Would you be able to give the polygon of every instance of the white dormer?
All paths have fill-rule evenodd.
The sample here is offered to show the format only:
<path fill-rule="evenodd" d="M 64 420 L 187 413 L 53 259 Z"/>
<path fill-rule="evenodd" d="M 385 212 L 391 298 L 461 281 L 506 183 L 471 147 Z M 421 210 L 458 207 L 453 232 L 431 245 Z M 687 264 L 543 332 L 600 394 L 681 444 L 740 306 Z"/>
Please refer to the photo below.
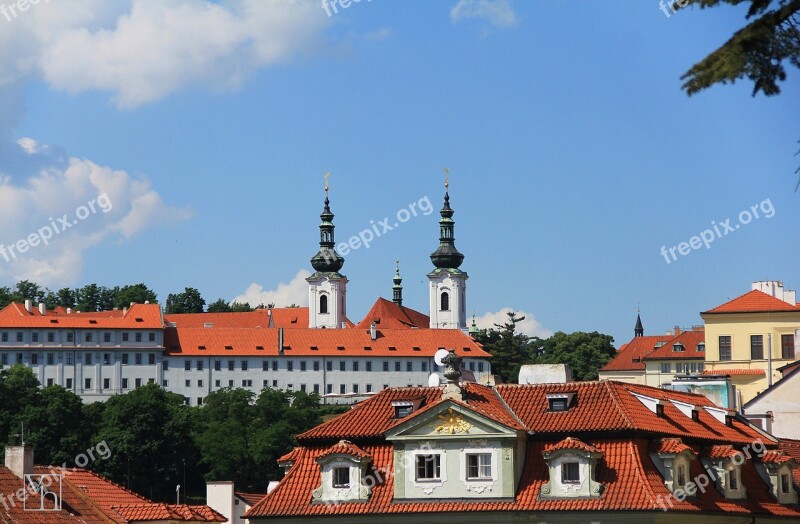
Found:
<path fill-rule="evenodd" d="M 742 475 L 741 466 L 745 463 L 746 459 L 745 455 L 741 452 L 735 449 L 730 445 L 716 445 L 711 447 L 707 454 L 707 458 L 702 461 L 708 470 L 713 470 L 710 477 L 716 480 L 717 488 L 724 497 L 730 499 L 746 499 L 746 489 L 742 482 Z"/>
<path fill-rule="evenodd" d="M 665 485 L 673 494 L 680 493 L 694 495 L 695 488 L 691 488 L 694 484 L 690 482 L 691 463 L 697 456 L 695 452 L 678 438 L 663 438 L 654 442 L 651 451 L 651 457 L 664 478 Z"/>
<path fill-rule="evenodd" d="M 768 450 L 760 458 L 760 462 L 756 466 L 761 466 L 769 481 L 770 487 L 772 494 L 779 503 L 784 504 L 798 504 L 798 496 L 793 486 L 792 470 L 798 466 L 796 461 L 782 451 L 774 450 Z"/>
<path fill-rule="evenodd" d="M 349 441 L 343 440 L 330 448 L 326 452 L 315 459 L 320 466 L 321 483 L 312 493 L 312 499 L 327 503 L 334 503 L 350 501 L 364 501 L 369 498 L 370 490 L 370 483 L 366 479 L 368 465 L 372 462 L 371 455 Z"/>
<path fill-rule="evenodd" d="M 544 499 L 553 498 L 591 498 L 600 496 L 604 487 L 595 477 L 597 462 L 605 455 L 602 451 L 577 439 L 568 437 L 558 443 L 546 447 L 542 453 L 549 470 L 549 481 L 541 487 L 540 498 Z"/>

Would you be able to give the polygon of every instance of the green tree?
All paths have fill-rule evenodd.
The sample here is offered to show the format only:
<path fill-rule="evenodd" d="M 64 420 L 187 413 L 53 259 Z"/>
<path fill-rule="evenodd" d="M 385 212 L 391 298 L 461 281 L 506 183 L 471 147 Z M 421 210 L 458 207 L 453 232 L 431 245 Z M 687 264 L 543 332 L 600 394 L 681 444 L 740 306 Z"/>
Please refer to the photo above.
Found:
<path fill-rule="evenodd" d="M 682 0 L 673 4 L 673 8 L 685 8 L 698 5 L 701 9 L 715 7 L 722 4 L 737 5 L 749 2 L 749 8 L 745 18 L 750 22 L 739 30 L 726 42 L 687 71 L 682 77 L 684 90 L 691 95 L 718 83 L 725 84 L 746 77 L 753 82 L 753 97 L 760 91 L 767 96 L 780 94 L 779 82 L 785 81 L 787 76 L 783 61 L 800 68 L 800 0 Z"/>
<path fill-rule="evenodd" d="M 122 395 L 111 397 L 106 403 L 96 438 L 98 442 L 105 441 L 111 450 L 111 458 L 98 463 L 98 470 L 123 485 L 154 500 L 161 501 L 174 500 L 175 486 L 183 483 L 183 459 L 193 456 L 194 445 L 191 439 L 191 421 L 187 412 L 190 408 L 183 405 L 183 396 L 165 391 L 155 384 L 149 384 Z"/>
<path fill-rule="evenodd" d="M 94 283 L 86 285 L 82 288 L 75 290 L 76 309 L 83 312 L 96 312 L 101 310 L 101 306 L 104 300 L 103 293 L 103 288 Z"/>
<path fill-rule="evenodd" d="M 69 308 L 76 309 L 76 292 L 69 288 L 61 288 L 56 293 L 56 299 L 57 305 L 61 306 L 65 308 Z"/>
<path fill-rule="evenodd" d="M 18 282 L 12 295 L 12 301 L 23 302 L 28 299 L 32 300 L 34 304 L 38 304 L 40 302 L 44 302 L 46 294 L 45 290 L 39 285 L 28 280 L 23 280 Z"/>
<path fill-rule="evenodd" d="M 114 288 L 114 307 L 120 308 L 127 307 L 132 303 L 142 304 L 146 302 L 157 303 L 157 294 L 151 290 L 143 283 L 138 284 L 126 285 L 120 288 Z"/>
<path fill-rule="evenodd" d="M 195 313 L 202 313 L 204 310 L 205 302 L 200 293 L 196 288 L 192 288 L 186 287 L 183 293 L 173 294 L 169 294 L 166 301 L 165 310 L 166 314 Z"/>
<path fill-rule="evenodd" d="M 562 332 L 558 332 L 546 339 L 535 339 L 530 346 L 531 362 L 542 364 L 568 364 L 575 380 L 597 380 L 599 369 L 614 357 L 616 350 L 613 345 L 613 337 L 595 332 L 590 333 L 576 332 L 568 334 Z"/>
<path fill-rule="evenodd" d="M 221 298 L 209 304 L 207 308 L 207 313 L 223 313 L 232 311 L 232 307 L 228 303 L 228 302 Z"/>
<path fill-rule="evenodd" d="M 520 317 L 513 311 L 507 312 L 508 320 L 503 324 L 495 324 L 495 328 L 481 331 L 476 335 L 475 340 L 483 345 L 484 349 L 492 355 L 492 372 L 500 377 L 504 383 L 517 383 L 519 371 L 523 364 L 527 363 L 530 357 L 528 347 L 531 338 L 516 331 L 516 325 L 526 318 Z"/>
<path fill-rule="evenodd" d="M 23 407 L 21 417 L 26 429 L 26 442 L 32 445 L 35 451 L 35 459 L 38 464 L 51 464 L 60 465 L 66 462 L 68 467 L 75 467 L 74 458 L 91 446 L 91 434 L 83 420 L 82 401 L 79 396 L 59 386 L 51 386 L 37 391 L 36 401 Z"/>
<path fill-rule="evenodd" d="M 247 302 L 242 303 L 235 301 L 230 306 L 232 312 L 249 312 L 255 309 Z"/>
<path fill-rule="evenodd" d="M 5 307 L 12 302 L 13 299 L 11 289 L 6 286 L 2 286 L 0 289 L 0 309 Z"/>

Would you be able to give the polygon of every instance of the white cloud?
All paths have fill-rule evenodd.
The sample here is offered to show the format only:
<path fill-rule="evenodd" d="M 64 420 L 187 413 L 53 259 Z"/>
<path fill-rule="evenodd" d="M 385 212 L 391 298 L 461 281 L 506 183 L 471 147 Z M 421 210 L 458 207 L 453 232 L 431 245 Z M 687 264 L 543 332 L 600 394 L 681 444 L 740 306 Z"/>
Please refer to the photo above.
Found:
<path fill-rule="evenodd" d="M 0 40 L 0 87 L 21 79 L 42 78 L 52 87 L 70 93 L 89 91 L 110 92 L 118 107 L 131 108 L 163 98 L 188 85 L 200 84 L 216 89 L 235 89 L 252 73 L 263 67 L 286 62 L 322 44 L 322 30 L 331 23 L 317 0 L 229 0 L 222 2 L 202 0 L 72 0 L 68 2 L 39 3 L 9 21 L 0 17 L 4 27 Z"/>
<path fill-rule="evenodd" d="M 62 152 L 26 137 L 19 140 L 12 165 L 24 173 L 32 169 L 38 170 L 20 183 L 4 172 L 4 165 L 0 161 L 0 223 L 4 224 L 0 234 L 0 276 L 7 280 L 29 279 L 46 286 L 60 286 L 74 283 L 80 275 L 88 248 L 118 234 L 128 238 L 149 226 L 165 224 L 190 217 L 191 212 L 166 206 L 147 180 L 133 178 L 125 172 L 98 165 L 86 159 L 64 158 Z"/>
<path fill-rule="evenodd" d="M 484 329 L 494 328 L 495 324 L 504 325 L 508 320 L 508 312 L 513 311 L 520 317 L 524 316 L 526 319 L 516 324 L 517 331 L 529 336 L 536 336 L 542 338 L 547 338 L 551 336 L 553 332 L 543 327 L 535 318 L 533 314 L 506 307 L 496 312 L 488 312 L 481 316 L 476 318 L 476 323 L 479 328 Z"/>
<path fill-rule="evenodd" d="M 517 21 L 515 11 L 508 0 L 459 0 L 455 6 L 451 9 L 450 15 L 451 19 L 454 23 L 471 18 L 483 19 L 495 27 L 510 27 L 516 25 Z"/>
<path fill-rule="evenodd" d="M 280 282 L 275 290 L 264 290 L 262 285 L 255 283 L 250 284 L 244 292 L 232 300 L 241 303 L 247 302 L 255 307 L 260 304 L 274 304 L 278 307 L 286 307 L 293 304 L 300 306 L 308 306 L 308 284 L 305 280 L 312 274 L 307 270 L 301 269 L 289 283 Z"/>

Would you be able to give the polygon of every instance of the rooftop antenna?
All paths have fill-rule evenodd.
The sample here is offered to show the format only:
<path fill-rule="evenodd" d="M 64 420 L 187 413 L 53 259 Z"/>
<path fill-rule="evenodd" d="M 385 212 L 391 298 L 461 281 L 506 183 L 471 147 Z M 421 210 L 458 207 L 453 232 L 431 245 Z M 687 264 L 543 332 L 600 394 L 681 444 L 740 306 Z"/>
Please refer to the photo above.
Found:
<path fill-rule="evenodd" d="M 176 496 L 177 500 L 176 504 L 180 505 L 180 492 L 181 486 L 179 483 L 176 487 Z"/>

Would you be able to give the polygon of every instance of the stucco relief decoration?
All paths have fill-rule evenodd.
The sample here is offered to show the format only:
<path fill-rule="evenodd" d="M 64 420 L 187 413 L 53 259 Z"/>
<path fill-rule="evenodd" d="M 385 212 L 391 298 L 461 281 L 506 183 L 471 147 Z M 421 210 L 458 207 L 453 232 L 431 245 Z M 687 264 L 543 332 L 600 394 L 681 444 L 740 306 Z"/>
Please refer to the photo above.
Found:
<path fill-rule="evenodd" d="M 469 422 L 467 422 L 461 414 L 455 413 L 451 407 L 446 412 L 437 416 L 443 422 L 435 428 L 436 433 L 445 434 L 468 433 L 472 426 Z"/>

